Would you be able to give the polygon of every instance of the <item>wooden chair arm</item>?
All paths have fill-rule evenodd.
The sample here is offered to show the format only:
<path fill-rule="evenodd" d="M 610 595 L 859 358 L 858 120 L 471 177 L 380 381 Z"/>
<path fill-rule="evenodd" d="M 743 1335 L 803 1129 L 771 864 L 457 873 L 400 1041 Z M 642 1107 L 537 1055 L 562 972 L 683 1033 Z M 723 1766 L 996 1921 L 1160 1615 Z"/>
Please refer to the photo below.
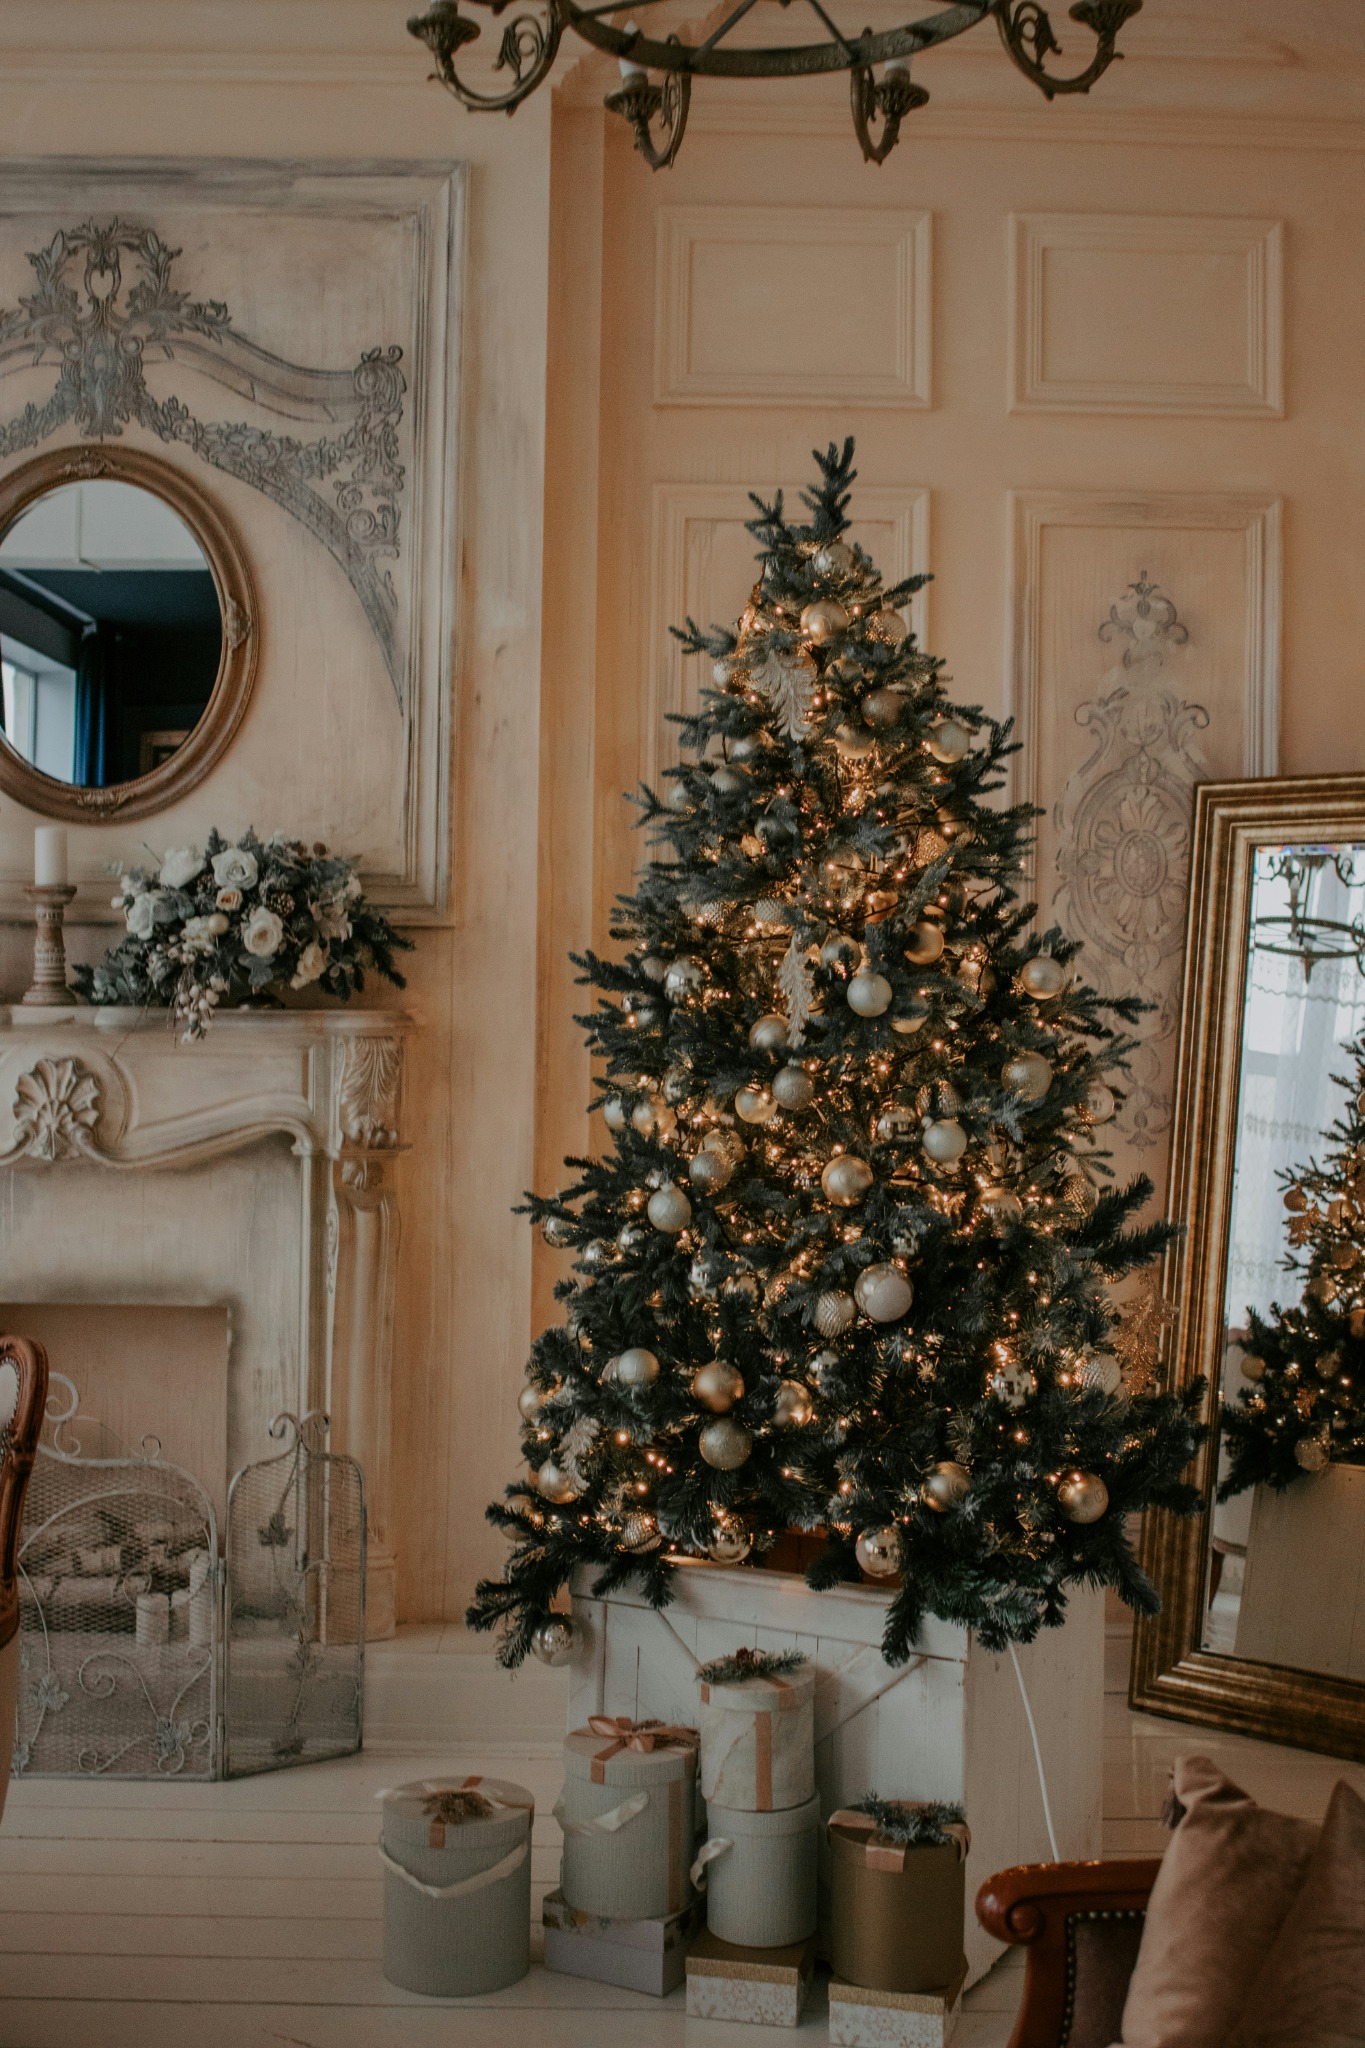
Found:
<path fill-rule="evenodd" d="M 19 1337 L 0 1335 L 0 1365 L 12 1365 L 18 1377 L 17 1400 L 7 1427 L 0 1427 L 0 1555 L 0 1649 L 10 1642 L 19 1629 L 19 1601 L 17 1575 L 17 1551 L 23 1504 L 46 1408 L 49 1366 L 42 1346 Z"/>
<path fill-rule="evenodd" d="M 1061 2048 L 1072 2042 L 1078 2002 L 1077 1927 L 1122 1928 L 1124 1922 L 1141 1923 L 1161 1859 L 1145 1858 L 1016 1866 L 993 1875 L 981 1888 L 976 1901 L 977 1918 L 995 1938 L 1026 1950 L 1024 1994 L 1009 2048 Z M 1105 2027 L 1100 2047 L 1117 2036 Z"/>

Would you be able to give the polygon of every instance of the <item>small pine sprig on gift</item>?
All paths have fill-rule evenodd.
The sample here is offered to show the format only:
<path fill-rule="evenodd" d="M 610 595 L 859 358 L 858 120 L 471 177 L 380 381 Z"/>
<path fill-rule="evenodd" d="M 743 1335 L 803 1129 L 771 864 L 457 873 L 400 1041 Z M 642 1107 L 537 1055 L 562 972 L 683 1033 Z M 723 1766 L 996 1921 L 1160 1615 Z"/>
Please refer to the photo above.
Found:
<path fill-rule="evenodd" d="M 944 1847 L 955 1839 L 947 1830 L 965 1823 L 965 1809 L 958 1802 L 933 1802 L 917 1803 L 885 1799 L 870 1791 L 863 1799 L 852 1802 L 849 1810 L 866 1814 L 875 1822 L 878 1834 L 887 1841 L 906 1847 Z"/>
<path fill-rule="evenodd" d="M 297 993 L 313 987 L 344 1001 L 363 990 L 368 968 L 399 988 L 406 985 L 393 956 L 412 947 L 364 897 L 355 861 L 277 833 L 264 840 L 252 829 L 231 842 L 215 828 L 203 848 L 170 848 L 157 865 L 123 873 L 112 906 L 124 912 L 127 934 L 96 966 L 75 969 L 76 990 L 94 1004 L 171 1008 L 187 1042 L 204 1036 L 216 1010 L 224 1003 L 276 998 L 287 988 Z"/>
<path fill-rule="evenodd" d="M 808 1662 L 804 1654 L 794 1650 L 771 1652 L 742 1648 L 735 1653 L 712 1660 L 698 1669 L 699 1682 L 710 1685 L 727 1685 L 750 1679 L 767 1679 L 789 1676 Z"/>

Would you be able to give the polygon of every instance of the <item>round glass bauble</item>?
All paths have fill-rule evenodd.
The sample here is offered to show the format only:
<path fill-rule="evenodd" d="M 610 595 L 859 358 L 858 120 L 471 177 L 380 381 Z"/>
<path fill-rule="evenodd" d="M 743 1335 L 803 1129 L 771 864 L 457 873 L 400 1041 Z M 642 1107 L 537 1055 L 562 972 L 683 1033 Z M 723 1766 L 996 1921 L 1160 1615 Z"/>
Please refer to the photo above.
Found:
<path fill-rule="evenodd" d="M 1294 1457 L 1300 1468 L 1306 1472 L 1315 1474 L 1324 1471 L 1330 1462 L 1330 1454 L 1325 1444 L 1317 1438 L 1303 1438 L 1294 1446 Z"/>
<path fill-rule="evenodd" d="M 929 1005 L 916 997 L 905 1002 L 900 1011 L 890 1019 L 891 1028 L 894 1033 L 906 1037 L 917 1035 L 924 1027 L 930 1014 Z"/>
<path fill-rule="evenodd" d="M 863 1159 L 851 1154 L 839 1154 L 828 1162 L 822 1173 L 821 1184 L 827 1199 L 836 1206 L 851 1207 L 859 1203 L 873 1185 L 875 1177 L 871 1168 Z"/>
<path fill-rule="evenodd" d="M 755 1125 L 767 1124 L 777 1112 L 779 1106 L 767 1088 L 755 1083 L 738 1089 L 735 1098 L 735 1111 L 742 1121 Z"/>
<path fill-rule="evenodd" d="M 635 1130 L 643 1137 L 655 1136 L 661 1139 L 669 1138 L 676 1129 L 677 1120 L 674 1111 L 660 1097 L 650 1096 L 638 1100 L 631 1112 L 631 1122 Z"/>
<path fill-rule="evenodd" d="M 662 1541 L 655 1518 L 642 1510 L 627 1512 L 623 1518 L 618 1538 L 619 1548 L 633 1554 L 643 1554 L 658 1548 Z"/>
<path fill-rule="evenodd" d="M 1086 1356 L 1077 1376 L 1084 1387 L 1098 1390 L 1111 1397 L 1121 1390 L 1123 1383 L 1123 1373 L 1120 1361 L 1112 1353 L 1101 1350 L 1092 1350 Z"/>
<path fill-rule="evenodd" d="M 667 1234 L 675 1234 L 686 1228 L 692 1213 L 691 1204 L 686 1194 L 673 1183 L 667 1183 L 650 1196 L 647 1207 L 648 1219 L 657 1231 Z"/>
<path fill-rule="evenodd" d="M 1091 1123 L 1104 1123 L 1112 1119 L 1116 1111 L 1116 1099 L 1110 1088 L 1103 1082 L 1095 1082 L 1088 1088 L 1085 1107 L 1086 1116 Z"/>
<path fill-rule="evenodd" d="M 1026 1050 L 1014 1054 L 1002 1067 L 1002 1080 L 1005 1086 L 1028 1102 L 1039 1102 L 1048 1094 L 1053 1078 L 1053 1069 L 1049 1061 L 1037 1051 Z"/>
<path fill-rule="evenodd" d="M 606 1098 L 603 1103 L 604 1120 L 609 1130 L 616 1132 L 622 1131 L 627 1127 L 629 1116 L 625 1102 L 618 1096 L 613 1095 Z"/>
<path fill-rule="evenodd" d="M 956 719 L 944 718 L 937 721 L 930 729 L 926 742 L 929 751 L 935 759 L 942 763 L 951 764 L 961 761 L 970 750 L 971 738 L 969 730 Z"/>
<path fill-rule="evenodd" d="M 689 1178 L 694 1187 L 703 1192 L 715 1192 L 724 1188 L 733 1177 L 734 1167 L 729 1157 L 720 1152 L 704 1148 L 694 1156 L 689 1165 Z"/>
<path fill-rule="evenodd" d="M 832 933 L 823 943 L 820 950 L 821 964 L 832 971 L 844 970 L 855 966 L 860 958 L 860 949 L 856 941 L 843 933 Z"/>
<path fill-rule="evenodd" d="M 550 1459 L 541 1464 L 536 1475 L 536 1483 L 539 1491 L 545 1499 L 558 1504 L 566 1504 L 579 1497 L 582 1487 L 571 1475 L 554 1460 Z"/>
<path fill-rule="evenodd" d="M 540 1390 L 533 1385 L 528 1384 L 522 1388 L 518 1396 L 517 1404 L 520 1415 L 526 1424 L 533 1425 L 539 1420 L 544 1408 L 544 1397 Z"/>
<path fill-rule="evenodd" d="M 556 1668 L 568 1664 L 572 1658 L 575 1646 L 575 1631 L 573 1622 L 568 1618 L 555 1615 L 538 1625 L 530 1641 L 533 1653 L 542 1663 Z"/>
<path fill-rule="evenodd" d="M 666 785 L 665 800 L 668 808 L 676 813 L 685 812 L 691 808 L 691 794 L 685 782 L 675 780 Z"/>
<path fill-rule="evenodd" d="M 836 750 L 842 758 L 849 760 L 860 760 L 866 758 L 873 750 L 874 740 L 870 733 L 848 724 L 842 724 L 836 728 L 833 736 Z"/>
<path fill-rule="evenodd" d="M 835 540 L 823 544 L 813 557 L 812 566 L 818 575 L 847 576 L 855 566 L 855 557 L 851 548 L 845 542 Z"/>
<path fill-rule="evenodd" d="M 944 952 L 945 942 L 944 934 L 941 926 L 929 920 L 922 920 L 913 925 L 906 934 L 905 956 L 912 965 L 929 966 L 938 961 Z"/>
<path fill-rule="evenodd" d="M 575 1227 L 569 1219 L 556 1215 L 551 1215 L 545 1219 L 542 1225 L 542 1233 L 545 1243 L 553 1248 L 561 1249 L 569 1246 L 574 1242 Z"/>
<path fill-rule="evenodd" d="M 748 775 L 742 767 L 728 763 L 723 763 L 714 768 L 711 777 L 711 785 L 714 792 L 724 796 L 738 796 L 751 786 Z"/>
<path fill-rule="evenodd" d="M 1061 963 L 1048 954 L 1039 954 L 1026 962 L 1020 970 L 1017 979 L 1022 991 L 1037 1000 L 1050 1000 L 1062 992 L 1067 982 L 1067 971 Z"/>
<path fill-rule="evenodd" d="M 922 1144 L 925 1154 L 937 1164 L 952 1164 L 961 1158 L 967 1147 L 967 1135 L 962 1125 L 953 1118 L 928 1121 L 923 1128 Z"/>
<path fill-rule="evenodd" d="M 722 1415 L 744 1396 L 745 1384 L 742 1375 L 736 1368 L 722 1360 L 713 1360 L 696 1372 L 691 1383 L 691 1391 L 695 1399 L 712 1412 Z"/>
<path fill-rule="evenodd" d="M 705 985 L 705 970 L 697 960 L 689 956 L 684 956 L 670 962 L 665 972 L 664 981 L 665 992 L 674 1002 L 695 994 Z"/>
<path fill-rule="evenodd" d="M 707 1554 L 715 1562 L 731 1565 L 739 1564 L 747 1557 L 752 1547 L 752 1539 L 743 1521 L 737 1516 L 728 1514 L 719 1518 L 706 1545 Z"/>
<path fill-rule="evenodd" d="M 1058 1487 L 1058 1502 L 1067 1519 L 1079 1525 L 1087 1525 L 1096 1522 L 1105 1512 L 1109 1503 L 1109 1492 L 1104 1480 L 1097 1475 L 1076 1470 L 1064 1478 Z"/>
<path fill-rule="evenodd" d="M 1010 1188 L 992 1185 L 982 1189 L 978 1196 L 978 1204 L 981 1214 L 997 1227 L 1002 1228 L 1021 1220 L 1024 1212 L 1022 1202 L 1016 1193 Z"/>
<path fill-rule="evenodd" d="M 823 1337 L 832 1338 L 842 1334 L 855 1320 L 856 1307 L 853 1297 L 843 1290 L 827 1290 L 817 1297 L 814 1313 L 816 1328 Z"/>
<path fill-rule="evenodd" d="M 811 1076 L 799 1066 L 788 1066 L 781 1069 L 774 1077 L 771 1084 L 771 1093 L 781 1107 L 791 1112 L 800 1112 L 810 1105 L 815 1093 L 815 1085 Z"/>
<path fill-rule="evenodd" d="M 773 1422 L 778 1427 L 797 1427 L 808 1423 L 814 1415 L 814 1406 L 809 1390 L 798 1381 L 784 1380 L 779 1383 L 774 1403 Z"/>
<path fill-rule="evenodd" d="M 904 706 L 904 698 L 900 692 L 887 688 L 882 688 L 871 692 L 862 700 L 861 711 L 865 723 L 875 730 L 885 730 L 895 726 L 899 720 Z"/>
<path fill-rule="evenodd" d="M 870 1018 L 882 1015 L 890 1006 L 893 996 L 892 984 L 881 974 L 864 969 L 854 976 L 847 986 L 846 998 L 850 1008 L 858 1015 Z"/>
<path fill-rule="evenodd" d="M 843 605 L 832 599 L 820 599 L 805 607 L 800 618 L 800 630 L 818 645 L 828 644 L 847 628 L 849 616 Z"/>
<path fill-rule="evenodd" d="M 789 1029 L 787 1018 L 777 1013 L 770 1013 L 761 1017 L 750 1027 L 748 1038 L 751 1048 L 762 1051 L 776 1051 L 785 1047 L 788 1041 Z"/>
<path fill-rule="evenodd" d="M 921 1501 L 937 1512 L 946 1512 L 965 1496 L 971 1487 L 970 1473 L 959 1463 L 950 1460 L 937 1463 L 922 1482 L 920 1489 Z"/>
<path fill-rule="evenodd" d="M 646 1348 L 637 1346 L 626 1349 L 617 1357 L 615 1378 L 619 1384 L 632 1388 L 641 1388 L 650 1384 L 659 1377 L 660 1367 L 658 1357 Z"/>
<path fill-rule="evenodd" d="M 665 1101 L 675 1107 L 687 1100 L 692 1091 L 693 1084 L 691 1074 L 683 1067 L 671 1067 L 664 1072 L 662 1083 L 662 1091 Z"/>
<path fill-rule="evenodd" d="M 854 1291 L 857 1306 L 870 1320 L 883 1323 L 896 1321 L 907 1313 L 913 1301 L 913 1287 L 906 1275 L 895 1265 L 888 1262 L 868 1267 L 856 1280 Z"/>
<path fill-rule="evenodd" d="M 855 1555 L 859 1566 L 864 1573 L 873 1579 L 883 1579 L 895 1576 L 900 1572 L 900 1552 L 898 1531 L 893 1524 L 860 1532 L 855 1543 Z"/>
<path fill-rule="evenodd" d="M 742 1271 L 728 1276 L 722 1283 L 721 1294 L 723 1298 L 744 1301 L 756 1307 L 762 1298 L 762 1287 L 757 1275 L 751 1271 Z"/>
<path fill-rule="evenodd" d="M 749 1432 L 728 1416 L 723 1416 L 703 1427 L 699 1435 L 698 1448 L 704 1461 L 719 1470 L 733 1470 L 743 1465 L 751 1454 L 752 1442 Z"/>
<path fill-rule="evenodd" d="M 893 609 L 880 609 L 867 615 L 867 628 L 869 636 L 885 645 L 894 646 L 901 644 L 908 636 L 908 629 L 902 616 Z"/>

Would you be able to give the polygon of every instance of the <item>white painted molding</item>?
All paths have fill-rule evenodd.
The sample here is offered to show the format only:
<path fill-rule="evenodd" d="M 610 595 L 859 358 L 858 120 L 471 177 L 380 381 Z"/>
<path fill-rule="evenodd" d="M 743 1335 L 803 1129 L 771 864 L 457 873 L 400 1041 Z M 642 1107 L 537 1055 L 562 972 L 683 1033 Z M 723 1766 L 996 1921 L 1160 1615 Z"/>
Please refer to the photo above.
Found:
<path fill-rule="evenodd" d="M 931 399 L 932 216 L 926 212 L 877 208 L 777 208 L 710 205 L 662 207 L 656 224 L 654 396 L 658 405 L 836 405 L 928 407 Z M 755 304 L 762 298 L 762 322 L 777 332 L 780 344 L 767 362 L 752 352 L 756 322 L 735 311 L 733 269 L 715 298 L 708 297 L 699 270 L 708 252 L 744 252 L 743 275 L 754 280 Z M 838 253 L 845 293 L 821 315 L 812 300 L 810 265 L 825 246 Z M 861 280 L 866 297 L 862 310 L 847 301 L 851 266 L 858 250 L 869 252 Z M 800 360 L 802 337 L 809 337 L 814 352 L 806 363 Z M 701 336 L 709 338 L 709 361 L 699 361 Z M 823 346 L 831 360 L 816 359 Z"/>
<path fill-rule="evenodd" d="M 9 1206 L 10 1228 L 0 1239 L 0 1294 L 11 1299 L 108 1302 L 110 1281 L 99 1261 L 115 1253 L 119 1294 L 139 1303 L 181 1299 L 189 1269 L 197 1269 L 196 1287 L 231 1304 L 253 1283 L 240 1269 L 242 1223 L 226 1176 L 196 1180 L 196 1206 L 188 1216 L 175 1177 L 286 1135 L 298 1165 L 278 1149 L 261 1171 L 290 1172 L 297 1257 L 292 1273 L 260 1276 L 296 1320 L 302 1381 L 290 1405 L 330 1411 L 333 1447 L 356 1456 L 364 1471 L 370 1528 L 367 1630 L 376 1637 L 393 1633 L 396 1600 L 392 1456 L 393 1325 L 399 1221 L 393 1162 L 407 1149 L 402 1137 L 403 1040 L 413 1026 L 404 1013 L 374 1010 L 223 1012 L 201 1044 L 181 1045 L 164 1014 L 117 1008 L 30 1012 L 0 1008 L 0 1187 Z M 279 1326 L 260 1330 L 256 1346 L 240 1323 L 231 1361 L 230 1409 L 248 1440 L 259 1439 L 279 1404 L 271 1395 L 286 1337 Z M 81 1233 L 89 1191 L 77 1184 L 92 1168 L 144 1184 L 128 1203 L 112 1190 L 100 1208 L 108 1241 L 95 1247 Z M 185 1230 L 195 1238 L 193 1258 L 184 1257 Z M 295 1250 L 281 1241 L 278 1257 L 291 1262 Z"/>
<path fill-rule="evenodd" d="M 646 668 L 651 680 L 643 708 L 640 737 L 639 779 L 653 783 L 677 753 L 670 741 L 669 717 L 686 709 L 685 655 L 669 629 L 697 611 L 699 599 L 690 587 L 689 566 L 695 550 L 705 550 L 717 525 L 744 522 L 756 515 L 746 484 L 656 484 L 652 508 L 652 568 Z M 884 579 L 890 583 L 930 569 L 930 491 L 923 487 L 858 487 L 853 538 L 866 540 L 868 528 L 890 527 L 889 545 L 879 544 L 875 550 Z M 909 606 L 909 621 L 922 646 L 928 643 L 928 590 L 920 591 Z M 787 505 L 799 508 L 799 485 L 782 487 Z M 703 628 L 734 623 L 732 617 L 696 619 Z M 739 593 L 735 608 L 737 614 L 746 593 Z"/>
<path fill-rule="evenodd" d="M 1278 221 L 1212 216 L 1075 213 L 1030 213 L 1010 216 L 1010 407 L 1015 412 L 1283 417 L 1283 228 Z M 1148 300 L 1174 342 L 1186 340 L 1191 329 L 1202 335 L 1200 357 L 1222 356 L 1239 364 L 1238 374 L 1222 378 L 1183 374 L 1177 362 L 1162 376 L 1160 332 L 1146 336 L 1143 374 L 1126 376 L 1114 368 L 1105 329 L 1105 258 L 1163 267 L 1166 288 Z M 1083 377 L 1050 374 L 1047 357 L 1050 330 L 1077 330 L 1076 308 L 1056 308 L 1049 261 L 1068 257 L 1081 266 L 1091 257 L 1095 272 L 1085 330 L 1094 373 Z M 1215 292 L 1200 289 L 1199 259 L 1206 259 L 1209 285 L 1231 256 L 1244 268 L 1239 330 L 1222 335 L 1210 331 Z M 1177 280 L 1176 265 L 1184 271 L 1183 290 Z"/>
<path fill-rule="evenodd" d="M 1011 583 L 1005 681 L 1005 702 L 1022 747 L 1014 761 L 1013 800 L 1039 803 L 1041 770 L 1040 733 L 1043 614 L 1042 543 L 1048 526 L 1202 528 L 1241 533 L 1244 540 L 1246 673 L 1244 682 L 1245 740 L 1242 773 L 1248 777 L 1272 776 L 1277 768 L 1281 629 L 1281 500 L 1238 494 L 1132 494 L 1070 491 L 1008 494 L 1012 530 Z"/>

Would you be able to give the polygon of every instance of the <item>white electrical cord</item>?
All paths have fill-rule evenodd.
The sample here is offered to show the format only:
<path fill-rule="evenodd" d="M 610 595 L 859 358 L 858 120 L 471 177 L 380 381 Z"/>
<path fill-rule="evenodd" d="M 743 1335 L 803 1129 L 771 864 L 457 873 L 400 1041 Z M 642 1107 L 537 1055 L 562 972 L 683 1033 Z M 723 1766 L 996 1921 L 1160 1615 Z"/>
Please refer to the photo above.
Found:
<path fill-rule="evenodd" d="M 1036 1724 L 1024 1681 L 1015 1645 L 1011 1641 L 1009 1649 L 1032 1741 L 1047 1833 L 1053 1862 L 1061 1861 L 1052 1815 Z"/>

